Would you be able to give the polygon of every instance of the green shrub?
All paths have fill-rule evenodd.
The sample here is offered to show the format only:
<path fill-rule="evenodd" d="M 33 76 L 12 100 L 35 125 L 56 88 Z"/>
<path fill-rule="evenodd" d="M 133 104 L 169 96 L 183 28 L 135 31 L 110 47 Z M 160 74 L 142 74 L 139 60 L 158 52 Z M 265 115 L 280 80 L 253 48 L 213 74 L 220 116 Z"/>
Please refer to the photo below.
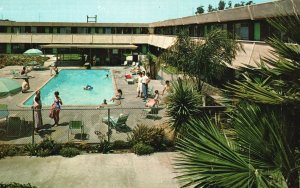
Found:
<path fill-rule="evenodd" d="M 141 143 L 137 143 L 139 144 L 135 144 L 133 147 L 133 152 L 138 155 L 148 155 L 154 152 L 155 151 L 153 147 L 152 146 Z"/>
<path fill-rule="evenodd" d="M 14 145 L 0 145 L 0 159 L 5 157 L 8 156 L 14 156 L 20 153 L 21 152 L 22 154 L 22 148 L 18 147 Z"/>
<path fill-rule="evenodd" d="M 44 62 L 49 59 L 49 57 L 35 56 L 29 56 L 21 54 L 4 54 L 6 55 L 1 55 L 0 60 L 0 65 L 3 66 L 21 65 L 25 65 L 30 62 L 33 61 L 35 61 L 41 65 L 43 65 Z"/>
<path fill-rule="evenodd" d="M 28 144 L 26 145 L 25 146 L 25 152 L 29 152 L 27 153 L 31 156 L 37 156 L 38 149 L 37 145 L 38 146 L 37 144 Z"/>
<path fill-rule="evenodd" d="M 65 157 L 73 157 L 80 154 L 80 150 L 76 148 L 72 147 L 66 147 L 62 149 L 61 148 L 60 155 L 61 155 Z"/>
<path fill-rule="evenodd" d="M 32 186 L 32 185 L 28 183 L 29 184 L 22 184 L 13 182 L 11 183 L 0 183 L 0 187 L 3 188 L 37 188 L 36 186 Z"/>
<path fill-rule="evenodd" d="M 42 143 L 36 144 L 29 144 L 25 146 L 25 150 L 32 156 L 37 156 L 44 157 L 52 155 L 57 155 L 59 154 L 62 147 L 61 145 L 54 142 L 55 141 L 50 139 L 46 139 L 41 142 Z"/>
<path fill-rule="evenodd" d="M 99 153 L 101 153 L 105 154 L 110 152 L 112 148 L 112 145 L 106 140 L 103 141 L 102 140 L 98 146 L 98 149 L 97 149 Z"/>
<path fill-rule="evenodd" d="M 130 145 L 134 145 L 138 143 L 143 143 L 151 146 L 157 151 L 165 150 L 166 148 L 166 136 L 164 131 L 165 130 L 161 128 L 149 127 L 148 126 L 141 124 L 143 125 L 139 125 L 133 129 L 132 134 L 129 136 L 128 141 L 132 144 Z"/>
<path fill-rule="evenodd" d="M 112 143 L 112 148 L 115 149 L 130 149 L 132 145 L 128 142 L 121 140 L 117 140 Z"/>

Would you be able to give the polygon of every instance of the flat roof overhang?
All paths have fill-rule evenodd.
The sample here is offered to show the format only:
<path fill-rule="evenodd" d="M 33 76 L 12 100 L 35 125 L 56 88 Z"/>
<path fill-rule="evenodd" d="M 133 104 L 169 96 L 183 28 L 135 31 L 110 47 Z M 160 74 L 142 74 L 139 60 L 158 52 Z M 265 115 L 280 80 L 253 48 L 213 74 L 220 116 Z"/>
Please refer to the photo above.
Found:
<path fill-rule="evenodd" d="M 130 49 L 134 50 L 138 48 L 138 46 L 130 44 L 96 44 L 48 44 L 46 45 L 41 45 L 41 48 L 45 49 L 46 48 L 72 48 L 83 49 L 87 48 L 104 49 Z"/>

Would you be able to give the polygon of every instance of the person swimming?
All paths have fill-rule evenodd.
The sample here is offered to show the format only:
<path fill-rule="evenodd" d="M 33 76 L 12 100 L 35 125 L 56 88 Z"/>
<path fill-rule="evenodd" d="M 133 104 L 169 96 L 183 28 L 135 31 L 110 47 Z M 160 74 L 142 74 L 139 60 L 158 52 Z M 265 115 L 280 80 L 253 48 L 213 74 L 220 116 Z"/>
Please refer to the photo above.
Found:
<path fill-rule="evenodd" d="M 82 89 L 87 90 L 92 90 L 94 88 L 92 86 L 88 85 L 87 85 Z"/>

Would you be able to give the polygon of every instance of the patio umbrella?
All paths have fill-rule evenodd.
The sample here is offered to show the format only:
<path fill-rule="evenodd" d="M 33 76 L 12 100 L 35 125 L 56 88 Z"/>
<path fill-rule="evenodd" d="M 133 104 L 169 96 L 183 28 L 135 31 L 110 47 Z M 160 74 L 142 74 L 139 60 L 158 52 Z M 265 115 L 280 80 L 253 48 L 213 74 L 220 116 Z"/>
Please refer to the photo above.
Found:
<path fill-rule="evenodd" d="M 21 91 L 21 85 L 17 82 L 14 80 L 6 78 L 0 78 L 0 97 L 4 97 L 11 94 L 15 94 Z"/>
<path fill-rule="evenodd" d="M 42 55 L 43 54 L 42 51 L 41 51 L 37 49 L 30 49 L 26 51 L 22 54 L 32 56 L 38 55 Z"/>

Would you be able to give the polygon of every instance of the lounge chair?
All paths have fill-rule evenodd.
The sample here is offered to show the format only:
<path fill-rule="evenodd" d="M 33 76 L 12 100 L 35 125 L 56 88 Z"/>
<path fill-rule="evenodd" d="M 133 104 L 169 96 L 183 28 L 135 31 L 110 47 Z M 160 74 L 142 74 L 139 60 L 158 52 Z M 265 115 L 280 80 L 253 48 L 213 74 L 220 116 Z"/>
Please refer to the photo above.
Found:
<path fill-rule="evenodd" d="M 118 117 L 110 116 L 110 118 L 106 117 L 103 118 L 102 121 L 103 122 L 107 124 L 111 124 L 112 127 L 116 129 L 125 127 L 126 126 L 126 122 L 128 118 L 129 115 L 127 114 L 120 114 Z"/>
<path fill-rule="evenodd" d="M 152 107 L 150 107 L 146 109 L 143 109 L 143 110 L 145 117 L 146 118 L 153 119 L 155 120 L 161 118 L 158 116 L 159 110 L 163 109 L 164 108 L 157 106 L 159 105 L 155 105 Z"/>
<path fill-rule="evenodd" d="M 126 61 L 125 60 L 123 64 L 120 65 L 124 66 L 128 66 L 128 62 Z"/>
<path fill-rule="evenodd" d="M 154 92 L 154 87 L 152 85 L 152 87 L 148 89 L 148 97 L 154 97 L 155 93 Z"/>
<path fill-rule="evenodd" d="M 15 70 L 11 70 L 11 74 L 13 75 L 13 79 L 24 79 L 35 78 L 32 76 L 30 76 L 26 74 L 22 75 L 17 71 Z"/>
<path fill-rule="evenodd" d="M 35 65 L 37 66 L 33 66 L 32 69 L 33 70 L 38 71 L 47 70 L 50 68 L 48 67 L 43 66 L 39 65 Z"/>
<path fill-rule="evenodd" d="M 0 104 L 0 119 L 1 119 L 5 118 L 7 122 L 7 119 L 9 115 L 8 109 L 6 104 Z M 4 126 L 2 127 L 0 127 L 0 137 L 4 136 L 5 134 L 6 136 L 6 127 Z"/>
<path fill-rule="evenodd" d="M 71 134 L 72 136 L 73 130 L 80 130 L 80 137 L 81 141 L 83 139 L 84 131 L 84 125 L 82 121 L 70 121 L 69 124 L 68 137 L 68 141 L 70 137 Z"/>
<path fill-rule="evenodd" d="M 8 119 L 7 118 L 9 115 L 8 107 L 7 104 L 0 104 L 0 119 L 4 118 Z"/>

